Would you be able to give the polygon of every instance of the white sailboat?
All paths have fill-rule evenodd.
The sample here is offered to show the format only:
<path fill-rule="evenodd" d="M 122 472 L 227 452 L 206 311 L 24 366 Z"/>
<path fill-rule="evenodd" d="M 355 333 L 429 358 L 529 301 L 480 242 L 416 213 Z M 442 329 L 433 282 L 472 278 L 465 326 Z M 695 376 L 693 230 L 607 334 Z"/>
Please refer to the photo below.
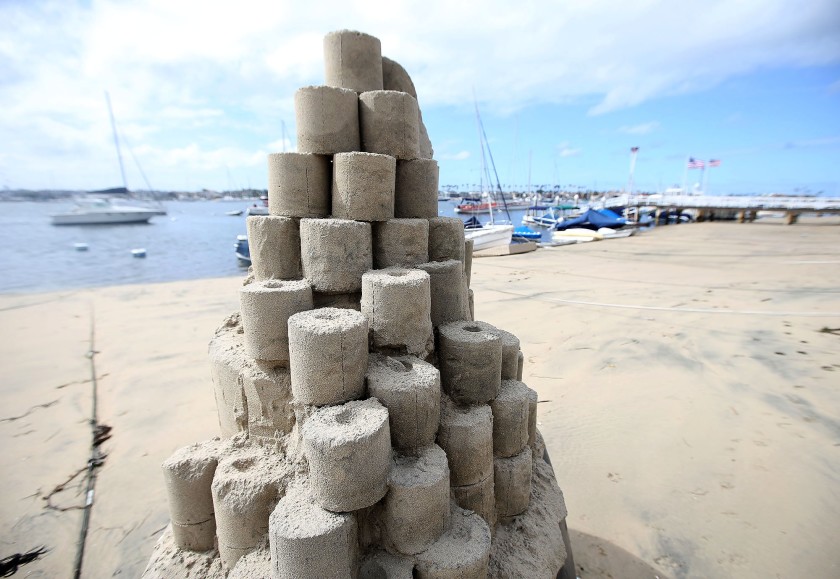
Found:
<path fill-rule="evenodd" d="M 139 204 L 128 204 L 121 200 L 117 200 L 110 197 L 95 195 L 86 195 L 75 200 L 76 205 L 71 211 L 50 215 L 53 225 L 106 225 L 148 223 L 153 216 L 160 215 L 165 215 L 166 211 L 161 207 L 149 207 Z M 122 191 L 128 194 L 128 190 L 116 126 L 108 93 L 105 93 L 123 184 Z"/>
<path fill-rule="evenodd" d="M 465 239 L 474 241 L 473 252 L 492 248 L 511 245 L 514 227 L 511 223 L 496 224 L 494 218 L 494 211 L 490 210 L 489 215 L 489 223 L 477 228 L 471 228 L 465 229 Z M 482 168 L 481 181 L 483 186 L 486 177 L 487 183 L 492 183 L 489 177 L 489 170 L 486 160 L 486 154 L 490 156 L 491 163 L 493 163 L 492 154 L 489 150 L 489 144 L 487 144 L 476 101 L 475 105 L 477 122 L 481 147 L 481 154 Z M 486 196 L 489 206 L 497 205 L 492 193 L 482 191 L 482 202 Z M 488 152 L 485 154 L 485 147 Z"/>

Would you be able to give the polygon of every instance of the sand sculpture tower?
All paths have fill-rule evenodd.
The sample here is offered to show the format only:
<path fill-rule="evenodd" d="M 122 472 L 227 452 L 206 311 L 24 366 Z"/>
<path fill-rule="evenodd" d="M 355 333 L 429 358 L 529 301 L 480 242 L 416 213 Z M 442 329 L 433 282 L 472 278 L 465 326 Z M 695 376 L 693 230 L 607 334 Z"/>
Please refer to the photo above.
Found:
<path fill-rule="evenodd" d="M 536 428 L 537 394 L 521 382 L 523 359 L 516 336 L 473 318 L 470 284 L 471 254 L 460 219 L 437 216 L 438 171 L 410 77 L 398 63 L 381 56 L 380 40 L 362 33 L 341 30 L 325 37 L 326 85 L 300 88 L 295 95 L 298 152 L 269 154 L 269 216 L 247 218 L 253 268 L 240 293 L 241 309 L 218 329 L 208 348 L 222 437 L 183 448 L 163 464 L 172 523 L 157 547 L 143 577 L 412 578 L 555 577 L 566 556 L 559 528 L 566 511 Z"/>

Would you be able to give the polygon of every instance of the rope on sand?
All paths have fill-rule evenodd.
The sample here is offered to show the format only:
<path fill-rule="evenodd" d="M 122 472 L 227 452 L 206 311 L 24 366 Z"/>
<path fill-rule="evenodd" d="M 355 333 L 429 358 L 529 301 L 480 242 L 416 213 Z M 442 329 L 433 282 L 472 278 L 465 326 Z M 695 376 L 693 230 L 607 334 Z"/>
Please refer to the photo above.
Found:
<path fill-rule="evenodd" d="M 93 305 L 91 305 L 90 320 L 90 346 L 87 355 L 90 361 L 90 365 L 92 392 L 92 404 L 90 421 L 92 437 L 89 457 L 87 467 L 87 476 L 85 500 L 82 523 L 78 540 L 74 566 L 74 579 L 80 579 L 86 541 L 94 499 L 95 486 L 97 475 L 97 469 L 104 464 L 105 456 L 100 449 L 100 445 L 110 437 L 111 426 L 98 424 L 98 387 L 96 375 L 95 356 L 98 353 L 95 349 L 95 319 Z"/>

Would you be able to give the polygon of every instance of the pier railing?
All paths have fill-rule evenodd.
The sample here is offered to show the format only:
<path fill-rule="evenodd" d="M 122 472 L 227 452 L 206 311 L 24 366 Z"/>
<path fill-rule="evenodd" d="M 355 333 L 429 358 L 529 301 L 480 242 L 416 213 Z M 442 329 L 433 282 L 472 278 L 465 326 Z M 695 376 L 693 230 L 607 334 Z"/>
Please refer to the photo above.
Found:
<path fill-rule="evenodd" d="M 630 195 L 626 194 L 606 199 L 603 204 L 607 207 L 632 207 L 646 206 L 664 208 L 724 209 L 754 211 L 763 210 L 774 211 L 840 213 L 840 198 L 816 197 L 734 196 L 690 195 Z"/>

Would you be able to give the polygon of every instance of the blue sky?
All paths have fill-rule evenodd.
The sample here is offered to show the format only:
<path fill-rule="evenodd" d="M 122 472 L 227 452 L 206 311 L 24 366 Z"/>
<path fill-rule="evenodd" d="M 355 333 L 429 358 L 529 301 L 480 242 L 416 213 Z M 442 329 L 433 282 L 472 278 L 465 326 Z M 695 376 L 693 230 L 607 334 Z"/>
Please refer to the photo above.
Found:
<path fill-rule="evenodd" d="M 0 181 L 1 187 L 95 189 L 121 184 L 103 92 L 109 90 L 123 141 L 129 188 L 146 188 L 133 156 L 155 190 L 225 189 L 266 186 L 265 154 L 294 147 L 293 92 L 300 86 L 323 83 L 322 35 L 332 30 L 351 27 L 380 37 L 384 54 L 402 63 L 413 78 L 441 171 L 441 186 L 478 184 L 481 164 L 473 100 L 475 94 L 502 184 L 522 188 L 532 185 L 616 189 L 627 186 L 630 146 L 640 146 L 635 175 L 636 188 L 651 191 L 682 184 L 686 157 L 721 159 L 721 166 L 708 171 L 708 190 L 713 193 L 809 192 L 840 196 L 840 7 L 835 0 L 812 0 L 806 6 L 789 0 L 672 1 L 658 0 L 630 3 L 601 0 L 532 1 L 508 2 L 401 2 L 240 0 L 236 4 L 193 0 L 6 2 L 0 3 Z M 688 185 L 700 181 L 701 171 L 689 171 Z"/>

